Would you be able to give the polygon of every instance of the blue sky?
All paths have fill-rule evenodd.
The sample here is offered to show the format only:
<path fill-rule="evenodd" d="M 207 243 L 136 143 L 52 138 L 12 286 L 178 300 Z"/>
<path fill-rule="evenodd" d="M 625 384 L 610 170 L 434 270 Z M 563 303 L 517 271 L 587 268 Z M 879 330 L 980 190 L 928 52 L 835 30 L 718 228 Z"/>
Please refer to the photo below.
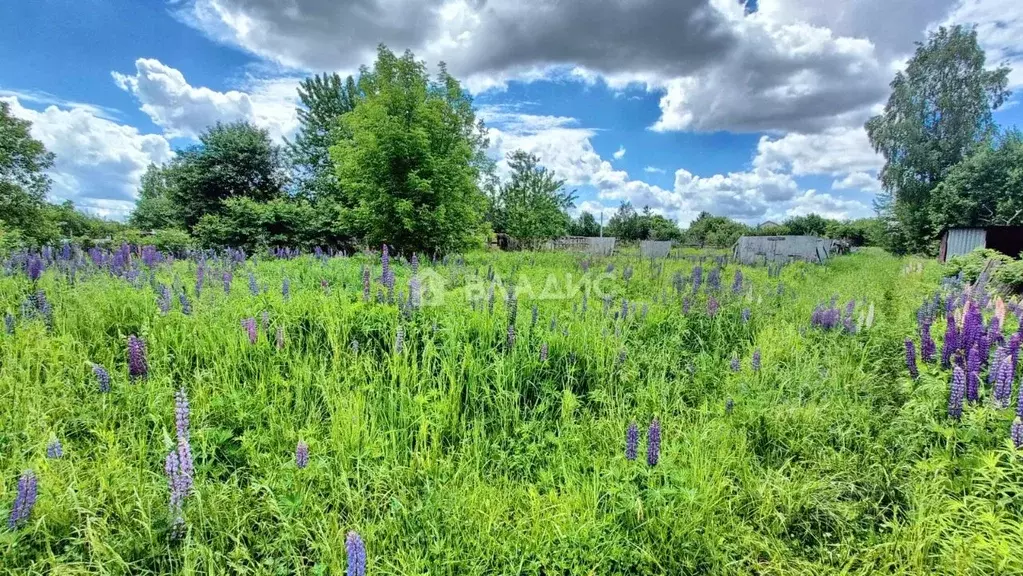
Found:
<path fill-rule="evenodd" d="M 609 213 L 622 201 L 649 207 L 685 224 L 703 209 L 754 223 L 813 211 L 837 218 L 870 215 L 880 160 L 870 149 L 861 124 L 885 102 L 888 82 L 929 29 L 948 22 L 974 25 L 991 61 L 1015 65 L 1010 81 L 1017 92 L 1023 89 L 1023 9 L 1017 0 L 882 0 L 764 0 L 744 6 L 740 0 L 364 0 L 152 0 L 39 0 L 6 3 L 0 10 L 1 96 L 17 115 L 33 121 L 33 133 L 57 155 L 51 195 L 108 217 L 123 218 L 131 209 L 140 176 L 150 162 L 164 163 L 212 122 L 245 119 L 266 127 L 278 140 L 294 132 L 295 85 L 303 76 L 322 71 L 350 72 L 371 61 L 376 44 L 383 41 L 397 51 L 410 48 L 431 66 L 443 59 L 470 91 L 491 131 L 491 154 L 498 159 L 515 148 L 529 149 L 579 191 L 578 208 Z M 1019 125 L 1023 112 L 1014 100 L 995 116 L 1002 125 Z"/>

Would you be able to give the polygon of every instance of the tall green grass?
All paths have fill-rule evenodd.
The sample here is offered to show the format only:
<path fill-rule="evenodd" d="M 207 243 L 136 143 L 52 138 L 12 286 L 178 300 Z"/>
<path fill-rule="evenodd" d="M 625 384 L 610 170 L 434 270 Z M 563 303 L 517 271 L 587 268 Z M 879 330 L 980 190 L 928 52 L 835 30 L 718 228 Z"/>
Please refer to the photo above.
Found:
<path fill-rule="evenodd" d="M 644 261 L 628 255 L 593 262 L 591 277 L 614 263 L 613 279 L 601 284 L 616 296 L 607 315 L 599 298 L 590 296 L 586 315 L 572 311 L 582 298 L 532 300 L 519 293 L 516 346 L 507 350 L 507 305 L 498 287 L 492 314 L 485 299 L 473 310 L 465 296 L 490 267 L 505 285 L 544 287 L 547 277 L 581 276 L 577 256 L 562 253 L 472 254 L 463 264 L 421 265 L 446 280 L 445 300 L 403 318 L 396 306 L 362 302 L 361 265 L 380 265 L 365 257 L 248 262 L 236 271 L 231 294 L 224 294 L 219 276 L 209 272 L 201 298 L 194 298 L 195 263 L 160 267 L 160 282 L 181 281 L 193 297 L 193 314 L 159 314 L 153 291 L 98 272 L 71 285 L 52 270 L 39 282 L 55 308 L 51 332 L 39 321 L 20 321 L 14 335 L 0 335 L 0 511 L 6 520 L 20 472 L 31 468 L 39 476 L 39 499 L 29 523 L 15 531 L 0 529 L 0 570 L 12 574 L 343 574 L 345 533 L 356 529 L 367 543 L 369 574 L 1023 574 L 1023 465 L 1007 438 L 1010 411 L 971 407 L 960 424 L 946 419 L 948 373 L 927 365 L 916 382 L 906 376 L 902 340 L 915 334 L 915 307 L 939 285 L 937 265 L 907 273 L 906 261 L 871 251 L 833 259 L 827 266 L 791 265 L 774 279 L 762 268 L 743 268 L 747 287 L 738 297 L 729 292 L 735 265 L 724 268 L 718 315 L 708 318 L 703 289 L 686 316 L 671 283 L 675 272 L 690 276 L 692 260 Z M 171 540 L 164 458 L 174 443 L 174 390 L 184 387 L 191 401 L 195 488 L 186 505 L 187 532 L 181 541 Z M 811 310 L 834 296 L 875 306 L 873 326 L 853 335 L 810 329 Z M 644 427 L 655 415 L 662 422 L 662 453 L 657 467 L 624 458 L 624 431 L 632 419 Z M 127 375 L 125 340 L 134 333 L 147 340 L 150 378 L 132 384 Z M 21 275 L 0 278 L 0 309 L 15 312 L 32 287 Z M 270 327 L 250 346 L 240 321 L 268 312 Z M 109 368 L 113 390 L 100 395 L 89 363 Z M 310 466 L 297 469 L 293 451 L 300 438 L 310 446 Z M 63 441 L 65 457 L 47 461 L 44 450 L 52 437 Z M 248 269 L 270 290 L 254 297 L 245 284 Z M 623 296 L 638 304 L 636 314 L 615 322 Z M 407 334 L 402 355 L 392 352 L 399 323 Z M 397 265 L 398 287 L 407 294 L 410 269 Z M 762 370 L 749 367 L 754 349 L 762 351 Z M 283 350 L 273 344 L 277 326 L 286 333 Z M 291 279 L 290 299 L 279 291 L 284 277 Z M 738 373 L 728 367 L 733 353 L 743 361 Z M 538 358 L 541 344 L 550 346 L 546 363 Z M 635 271 L 628 284 L 621 277 L 627 264 Z"/>

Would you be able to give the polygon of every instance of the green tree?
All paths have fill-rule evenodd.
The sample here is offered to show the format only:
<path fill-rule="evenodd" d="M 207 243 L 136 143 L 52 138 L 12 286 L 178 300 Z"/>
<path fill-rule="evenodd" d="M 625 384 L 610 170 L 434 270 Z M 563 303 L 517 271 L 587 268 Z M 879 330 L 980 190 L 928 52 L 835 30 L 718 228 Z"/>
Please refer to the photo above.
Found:
<path fill-rule="evenodd" d="M 584 211 L 571 223 L 570 227 L 569 234 L 574 236 L 595 237 L 600 236 L 600 225 L 594 216 L 590 213 Z"/>
<path fill-rule="evenodd" d="M 281 148 L 272 142 L 266 130 L 254 126 L 246 122 L 226 124 L 218 123 L 199 136 L 200 143 L 179 152 L 168 168 L 167 177 L 170 196 L 181 222 L 191 230 L 205 214 L 220 214 L 225 200 L 236 197 L 246 197 L 258 201 L 267 201 L 282 196 L 287 180 L 287 165 Z"/>
<path fill-rule="evenodd" d="M 507 233 L 527 247 L 536 248 L 541 242 L 566 235 L 570 221 L 567 210 L 574 205 L 575 195 L 564 190 L 564 181 L 557 178 L 555 173 L 540 165 L 538 157 L 521 149 L 508 154 L 508 163 L 511 170 L 510 180 L 500 187 L 493 210 L 495 217 L 495 231 Z"/>
<path fill-rule="evenodd" d="M 130 225 L 141 230 L 151 230 L 175 228 L 182 225 L 177 208 L 171 196 L 170 186 L 167 169 L 151 163 L 142 177 L 138 197 L 135 208 L 129 218 Z"/>
<path fill-rule="evenodd" d="M 930 223 L 932 192 L 946 177 L 951 169 L 970 153 L 973 148 L 990 137 L 996 129 L 991 115 L 1008 97 L 1007 84 L 1008 68 L 986 69 L 984 51 L 979 47 L 975 30 L 954 26 L 950 28 L 941 27 L 930 35 L 926 43 L 919 43 L 905 70 L 898 72 L 891 84 L 892 92 L 882 113 L 870 119 L 865 126 L 872 145 L 886 160 L 879 176 L 885 192 L 876 207 L 891 229 L 891 247 L 898 250 L 921 251 L 932 249 L 936 231 Z"/>
<path fill-rule="evenodd" d="M 705 247 L 729 247 L 735 244 L 739 237 L 747 233 L 750 227 L 725 217 L 711 215 L 707 212 L 701 212 L 684 233 L 683 237 L 686 242 Z"/>
<path fill-rule="evenodd" d="M 355 231 L 370 244 L 390 243 L 402 251 L 454 251 L 464 249 L 480 241 L 485 227 L 486 198 L 479 187 L 491 163 L 486 157 L 487 141 L 485 127 L 476 118 L 471 99 L 442 63 L 437 81 L 431 81 L 423 64 L 409 50 L 400 58 L 381 45 L 373 70 L 363 70 L 358 83 L 360 98 L 354 109 L 342 116 L 340 138 L 330 151 L 344 200 L 344 217 L 350 217 Z"/>
<path fill-rule="evenodd" d="M 648 217 L 648 239 L 661 241 L 676 240 L 681 240 L 681 232 L 675 222 L 659 214 L 653 214 Z"/>
<path fill-rule="evenodd" d="M 998 140 L 982 145 L 972 155 L 950 170 L 944 181 L 934 189 L 930 213 L 932 227 L 936 230 L 957 226 L 1018 225 L 1023 222 L 1023 136 L 1017 131 L 1011 131 Z"/>
<path fill-rule="evenodd" d="M 804 235 L 824 237 L 828 235 L 828 226 L 831 221 L 815 213 L 811 213 L 803 216 L 795 216 L 786 220 L 783 224 L 791 235 Z"/>
<path fill-rule="evenodd" d="M 55 234 L 54 228 L 47 226 L 42 213 L 50 184 L 46 171 L 53 166 L 54 155 L 47 151 L 42 143 L 30 135 L 31 122 L 12 116 L 8 102 L 0 102 L 0 219 L 6 228 L 16 230 L 23 236 L 37 244 L 51 241 Z"/>
<path fill-rule="evenodd" d="M 357 85 L 353 77 L 349 76 L 343 81 L 337 73 L 312 76 L 303 80 L 297 90 L 301 105 L 297 111 L 300 126 L 293 142 L 288 142 L 287 147 L 293 170 L 297 193 L 309 199 L 317 199 L 327 197 L 339 198 L 340 190 L 335 169 L 330 157 L 329 148 L 340 136 L 335 132 L 341 128 L 341 117 L 354 109 L 359 97 Z"/>
<path fill-rule="evenodd" d="M 628 201 L 623 201 L 616 212 L 609 220 L 605 231 L 607 236 L 611 236 L 624 241 L 632 241 L 644 238 L 644 227 L 642 223 L 642 218 Z"/>

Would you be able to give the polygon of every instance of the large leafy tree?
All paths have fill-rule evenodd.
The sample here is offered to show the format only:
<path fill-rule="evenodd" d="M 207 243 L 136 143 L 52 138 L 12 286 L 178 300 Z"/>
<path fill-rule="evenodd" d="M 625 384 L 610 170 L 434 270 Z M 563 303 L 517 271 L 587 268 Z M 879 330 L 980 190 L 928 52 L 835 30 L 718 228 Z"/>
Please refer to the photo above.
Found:
<path fill-rule="evenodd" d="M 584 211 L 578 215 L 577 219 L 573 221 L 570 227 L 569 233 L 575 236 L 596 237 L 601 233 L 600 225 L 595 217 L 589 212 Z"/>
<path fill-rule="evenodd" d="M 53 165 L 54 155 L 47 151 L 42 143 L 30 135 L 31 122 L 12 116 L 8 103 L 0 101 L 0 220 L 4 226 L 18 231 L 24 236 L 38 243 L 51 240 L 52 230 L 42 215 L 50 182 L 46 172 Z"/>
<path fill-rule="evenodd" d="M 358 87 L 353 77 L 349 76 L 343 81 L 337 73 L 312 76 L 303 80 L 297 90 L 301 106 L 297 109 L 299 128 L 294 140 L 288 143 L 288 152 L 293 166 L 297 193 L 310 199 L 335 198 L 340 194 L 336 172 L 330 158 L 329 148 L 338 138 L 336 131 L 341 128 L 341 117 L 354 109 L 358 98 Z"/>
<path fill-rule="evenodd" d="M 181 221 L 175 204 L 171 197 L 171 190 L 168 175 L 168 170 L 151 163 L 142 177 L 136 206 L 129 219 L 129 223 L 134 227 L 143 230 L 154 230 L 181 227 Z"/>
<path fill-rule="evenodd" d="M 330 149 L 346 212 L 359 235 L 371 244 L 389 243 L 404 251 L 450 251 L 463 249 L 481 240 L 486 199 L 479 186 L 488 168 L 486 132 L 482 122 L 476 119 L 471 99 L 441 63 L 438 79 L 430 81 L 425 65 L 407 51 L 399 58 L 384 46 L 380 46 L 374 68 L 363 70 L 358 82 L 359 100 L 354 109 L 342 116 L 339 141 Z"/>
<path fill-rule="evenodd" d="M 258 201 L 267 201 L 282 196 L 288 177 L 286 160 L 282 149 L 271 141 L 267 131 L 246 122 L 218 123 L 199 136 L 200 143 L 179 152 L 169 167 L 167 175 L 170 197 L 183 224 L 191 230 L 204 215 L 221 213 L 225 200 L 243 196 Z"/>
<path fill-rule="evenodd" d="M 794 216 L 786 220 L 783 225 L 788 229 L 788 234 L 795 235 L 801 235 L 818 236 L 823 237 L 828 235 L 829 220 L 815 213 L 811 213 L 803 216 Z"/>
<path fill-rule="evenodd" d="M 520 241 L 523 245 L 534 248 L 544 241 L 566 235 L 571 220 L 566 211 L 574 205 L 575 195 L 564 189 L 564 181 L 557 178 L 555 173 L 540 165 L 538 157 L 521 149 L 508 154 L 508 163 L 511 173 L 509 181 L 500 186 L 493 211 L 495 231 L 504 232 Z"/>
<path fill-rule="evenodd" d="M 745 225 L 722 216 L 714 216 L 707 212 L 701 212 L 684 233 L 684 237 L 688 242 L 702 246 L 719 247 L 728 247 L 733 245 L 739 238 L 750 229 Z"/>
<path fill-rule="evenodd" d="M 930 222 L 932 192 L 946 177 L 951 169 L 970 153 L 972 149 L 992 136 L 995 130 L 992 114 L 1008 97 L 1007 84 L 1008 68 L 986 69 L 984 51 L 979 47 L 975 30 L 955 26 L 934 31 L 925 43 L 919 43 L 905 70 L 898 73 L 891 84 L 892 92 L 882 113 L 870 119 L 865 126 L 872 145 L 886 159 L 880 177 L 885 193 L 876 207 L 891 227 L 888 237 L 896 241 L 890 248 L 905 251 L 924 251 L 931 248 L 936 231 Z"/>
<path fill-rule="evenodd" d="M 609 220 L 606 231 L 608 236 L 612 236 L 622 240 L 637 240 L 645 237 L 645 232 L 641 217 L 629 201 L 623 201 L 616 212 Z"/>
<path fill-rule="evenodd" d="M 1023 223 L 1023 135 L 1013 130 L 997 140 L 980 147 L 969 157 L 949 171 L 944 180 L 933 190 L 930 214 L 931 222 L 934 229 L 956 226 L 999 225 L 1018 225 Z"/>

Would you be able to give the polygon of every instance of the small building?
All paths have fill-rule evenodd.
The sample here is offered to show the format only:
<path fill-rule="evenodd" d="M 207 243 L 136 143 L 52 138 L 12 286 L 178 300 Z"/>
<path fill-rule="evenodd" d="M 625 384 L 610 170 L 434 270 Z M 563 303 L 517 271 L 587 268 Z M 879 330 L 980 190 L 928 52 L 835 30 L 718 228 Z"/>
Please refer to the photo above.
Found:
<path fill-rule="evenodd" d="M 740 263 L 748 265 L 772 263 L 785 263 L 793 261 L 804 261 L 818 263 L 823 263 L 829 258 L 837 254 L 845 252 L 845 246 L 841 241 L 813 236 L 744 236 L 739 239 L 734 248 L 734 256 Z"/>
<path fill-rule="evenodd" d="M 780 225 L 774 221 L 768 220 L 757 225 L 757 229 L 769 228 L 774 227 L 779 227 Z"/>
<path fill-rule="evenodd" d="M 988 248 L 1002 253 L 1014 258 L 1019 258 L 1023 248 L 1023 226 L 989 226 L 985 227 L 958 227 L 945 229 L 942 234 L 939 255 L 939 261 L 944 262 L 953 257 L 970 253 L 979 248 Z"/>

